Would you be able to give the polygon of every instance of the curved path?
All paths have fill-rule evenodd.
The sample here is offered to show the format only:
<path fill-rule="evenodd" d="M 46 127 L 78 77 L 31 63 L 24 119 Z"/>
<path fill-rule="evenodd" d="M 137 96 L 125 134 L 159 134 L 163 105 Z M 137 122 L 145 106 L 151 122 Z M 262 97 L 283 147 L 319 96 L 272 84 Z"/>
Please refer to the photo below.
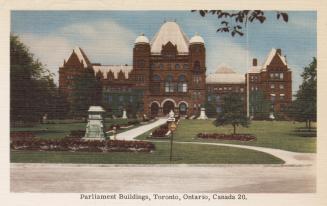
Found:
<path fill-rule="evenodd" d="M 314 163 L 316 155 L 313 153 L 302 153 L 294 152 L 278 149 L 262 147 L 254 146 L 241 145 L 231 144 L 218 143 L 196 142 L 176 142 L 174 143 L 185 144 L 197 144 L 208 145 L 225 146 L 238 148 L 254 150 L 262 152 L 267 153 L 283 160 L 286 165 L 310 165 Z M 148 124 L 117 134 L 116 139 L 121 140 L 134 140 L 138 136 L 154 128 L 166 123 L 167 119 L 159 119 L 156 121 Z M 156 141 L 159 142 L 167 142 L 165 141 Z"/>

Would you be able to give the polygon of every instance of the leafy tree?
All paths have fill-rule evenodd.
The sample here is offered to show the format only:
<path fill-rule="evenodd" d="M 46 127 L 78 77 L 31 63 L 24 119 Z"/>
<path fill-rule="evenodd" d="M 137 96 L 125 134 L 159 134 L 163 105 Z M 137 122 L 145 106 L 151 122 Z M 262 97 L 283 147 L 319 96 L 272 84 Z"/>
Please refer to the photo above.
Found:
<path fill-rule="evenodd" d="M 298 91 L 295 96 L 296 98 L 292 103 L 292 104 L 288 110 L 288 114 L 296 120 L 298 121 L 302 121 L 306 122 L 306 127 L 311 128 L 311 122 L 316 121 L 317 115 L 317 61 L 315 56 L 312 61 L 309 65 L 305 67 L 303 72 L 301 75 L 303 79 Z"/>
<path fill-rule="evenodd" d="M 52 75 L 49 70 L 46 69 L 39 60 L 34 58 L 33 54 L 29 50 L 20 40 L 18 36 L 12 34 L 10 37 L 10 111 L 11 121 L 35 122 L 39 121 L 44 114 L 48 112 L 51 104 L 56 87 L 53 81 Z"/>
<path fill-rule="evenodd" d="M 218 114 L 217 118 L 215 122 L 216 126 L 228 125 L 232 125 L 233 127 L 233 134 L 236 134 L 236 127 L 240 126 L 247 127 L 250 123 L 248 118 L 247 117 L 244 106 L 244 101 L 242 100 L 240 95 L 236 93 L 231 93 L 223 96 L 222 101 L 222 112 Z"/>
<path fill-rule="evenodd" d="M 248 25 L 246 24 L 251 23 L 258 22 L 263 23 L 265 22 L 267 18 L 265 15 L 264 11 L 260 10 L 244 10 L 236 11 L 214 10 L 192 10 L 192 12 L 194 12 L 198 11 L 201 16 L 204 17 L 208 14 L 215 15 L 217 18 L 219 22 L 220 26 L 217 30 L 217 32 L 224 32 L 229 33 L 234 37 L 236 34 L 241 36 L 245 35 L 243 29 Z M 279 11 L 277 11 L 276 13 L 276 17 L 277 19 L 281 19 L 285 22 L 289 22 L 288 21 L 289 18 L 287 13 Z"/>
<path fill-rule="evenodd" d="M 71 99 L 72 98 L 70 111 L 72 116 L 77 117 L 85 117 L 90 106 L 93 105 L 98 105 L 99 102 L 97 97 L 99 92 L 98 91 L 98 83 L 92 69 L 88 69 L 88 71 L 82 73 L 77 76 L 73 79 L 72 90 L 73 90 Z"/>

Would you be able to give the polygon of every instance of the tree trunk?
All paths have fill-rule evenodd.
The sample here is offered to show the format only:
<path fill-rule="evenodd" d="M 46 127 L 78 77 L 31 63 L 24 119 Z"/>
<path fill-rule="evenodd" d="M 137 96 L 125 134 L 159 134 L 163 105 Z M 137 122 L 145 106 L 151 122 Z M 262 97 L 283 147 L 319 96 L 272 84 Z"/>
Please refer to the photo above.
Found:
<path fill-rule="evenodd" d="M 306 126 L 304 127 L 308 128 L 308 122 L 309 121 L 305 120 Z"/>
<path fill-rule="evenodd" d="M 235 136 L 236 132 L 236 125 L 233 125 L 234 133 L 233 133 Z"/>
<path fill-rule="evenodd" d="M 311 131 L 311 120 L 309 120 L 309 131 Z"/>

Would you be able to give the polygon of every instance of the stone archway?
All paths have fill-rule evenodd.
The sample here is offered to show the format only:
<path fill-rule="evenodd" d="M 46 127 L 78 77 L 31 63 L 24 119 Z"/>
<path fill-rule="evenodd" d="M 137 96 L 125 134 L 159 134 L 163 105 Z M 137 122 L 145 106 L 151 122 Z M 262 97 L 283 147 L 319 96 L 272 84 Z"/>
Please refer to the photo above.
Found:
<path fill-rule="evenodd" d="M 188 107 L 186 103 L 185 102 L 181 102 L 179 105 L 179 115 L 184 116 L 188 113 L 187 112 Z"/>
<path fill-rule="evenodd" d="M 173 102 L 169 100 L 168 100 L 164 102 L 163 107 L 163 114 L 165 115 L 170 114 L 168 113 L 172 110 L 174 111 L 175 106 L 174 102 Z"/>
<path fill-rule="evenodd" d="M 160 107 L 158 102 L 152 102 L 150 108 L 151 117 L 155 117 L 158 116 Z"/>

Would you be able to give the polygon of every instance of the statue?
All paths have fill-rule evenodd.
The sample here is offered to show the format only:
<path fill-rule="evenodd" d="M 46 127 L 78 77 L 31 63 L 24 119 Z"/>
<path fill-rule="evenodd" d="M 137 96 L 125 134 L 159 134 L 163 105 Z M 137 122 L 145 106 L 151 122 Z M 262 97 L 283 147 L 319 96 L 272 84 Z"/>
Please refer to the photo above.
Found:
<path fill-rule="evenodd" d="M 204 120 L 208 119 L 208 118 L 205 113 L 205 108 L 201 108 L 200 116 L 197 118 L 200 119 Z"/>
<path fill-rule="evenodd" d="M 88 121 L 87 123 L 85 137 L 84 135 L 83 139 L 88 140 L 105 140 L 104 125 L 103 118 L 102 114 L 105 112 L 101 106 L 90 106 L 89 110 L 88 111 L 89 115 L 88 116 Z"/>

